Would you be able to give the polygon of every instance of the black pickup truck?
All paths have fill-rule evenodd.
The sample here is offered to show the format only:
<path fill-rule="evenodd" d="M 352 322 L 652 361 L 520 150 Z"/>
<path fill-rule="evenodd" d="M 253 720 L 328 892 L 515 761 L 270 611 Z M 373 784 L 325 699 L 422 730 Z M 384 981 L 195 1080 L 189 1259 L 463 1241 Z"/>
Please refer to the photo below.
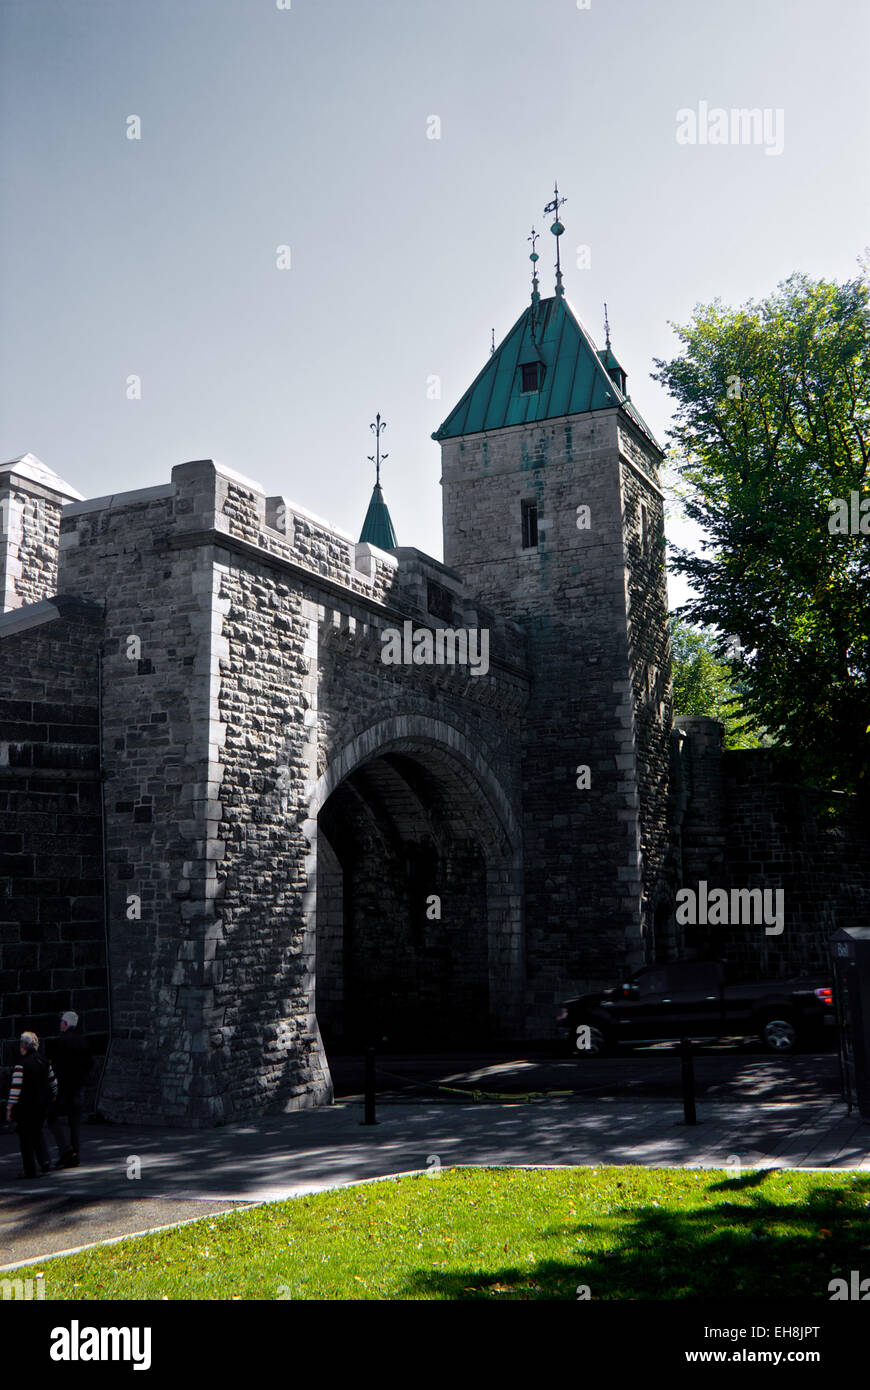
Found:
<path fill-rule="evenodd" d="M 836 1023 L 830 983 L 817 979 L 778 980 L 759 983 L 730 983 L 725 962 L 676 962 L 641 968 L 622 986 L 567 1000 L 556 1017 L 560 1038 L 575 1055 L 601 1055 L 623 1044 L 635 1044 L 683 1037 L 706 1038 L 757 1036 L 772 1053 L 787 1054 Z"/>

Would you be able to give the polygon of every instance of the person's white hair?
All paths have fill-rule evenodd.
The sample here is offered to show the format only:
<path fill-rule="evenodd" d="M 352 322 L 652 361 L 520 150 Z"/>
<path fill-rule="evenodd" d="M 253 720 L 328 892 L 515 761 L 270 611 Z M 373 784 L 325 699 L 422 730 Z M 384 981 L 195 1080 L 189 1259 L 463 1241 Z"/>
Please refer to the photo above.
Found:
<path fill-rule="evenodd" d="M 34 1032 L 26 1031 L 20 1035 L 20 1046 L 29 1052 L 34 1052 L 38 1050 L 39 1046 L 39 1038 Z"/>
<path fill-rule="evenodd" d="M 61 1021 L 66 1023 L 69 1028 L 74 1028 L 78 1025 L 79 1017 L 77 1013 L 73 1011 L 66 1011 L 61 1016 Z"/>

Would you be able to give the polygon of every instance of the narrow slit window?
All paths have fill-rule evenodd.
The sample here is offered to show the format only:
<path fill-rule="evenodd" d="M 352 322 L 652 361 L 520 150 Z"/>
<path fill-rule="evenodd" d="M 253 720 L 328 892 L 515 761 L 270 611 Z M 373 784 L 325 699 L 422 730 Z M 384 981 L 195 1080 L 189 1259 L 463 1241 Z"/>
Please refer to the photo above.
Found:
<path fill-rule="evenodd" d="M 536 501 L 523 501 L 521 505 L 522 525 L 522 547 L 526 549 L 536 547 L 538 543 L 538 507 Z"/>
<path fill-rule="evenodd" d="M 649 552 L 649 526 L 648 511 L 646 506 L 642 504 L 640 509 L 641 529 L 641 545 L 642 555 L 646 556 Z"/>

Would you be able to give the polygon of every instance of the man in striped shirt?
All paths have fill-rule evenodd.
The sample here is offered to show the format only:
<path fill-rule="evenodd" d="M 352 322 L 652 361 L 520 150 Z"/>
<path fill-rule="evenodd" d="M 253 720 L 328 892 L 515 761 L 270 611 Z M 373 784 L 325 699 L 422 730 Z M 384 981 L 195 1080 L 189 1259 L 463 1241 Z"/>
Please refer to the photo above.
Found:
<path fill-rule="evenodd" d="M 57 1082 L 51 1066 L 39 1053 L 39 1038 L 34 1032 L 23 1032 L 20 1038 L 21 1061 L 14 1068 L 11 1087 L 7 1103 L 6 1117 L 8 1123 L 14 1117 L 17 1125 L 23 1166 L 22 1179 L 34 1179 L 50 1171 L 50 1159 L 43 1132 L 43 1128 L 48 1108 L 57 1095 Z"/>

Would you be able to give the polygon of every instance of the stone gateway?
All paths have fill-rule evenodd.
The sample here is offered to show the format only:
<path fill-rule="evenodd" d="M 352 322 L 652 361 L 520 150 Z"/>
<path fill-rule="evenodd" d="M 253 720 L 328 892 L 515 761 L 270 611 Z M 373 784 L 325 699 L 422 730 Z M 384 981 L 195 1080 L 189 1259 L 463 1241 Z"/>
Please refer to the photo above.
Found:
<path fill-rule="evenodd" d="M 379 480 L 360 541 L 210 459 L 179 464 L 166 484 L 86 500 L 29 454 L 0 469 L 0 812 L 0 981 L 5 1039 L 27 1026 L 51 1033 L 57 1009 L 76 1008 L 89 1034 L 108 1042 L 98 1105 L 113 1120 L 205 1125 L 330 1101 L 329 1052 L 387 1038 L 390 1047 L 435 1047 L 551 1037 L 557 1002 L 684 950 L 686 929 L 674 920 L 685 800 L 675 794 L 668 642 L 659 447 L 626 394 L 626 377 L 610 346 L 598 351 L 558 287 L 549 300 L 536 294 L 441 428 L 445 563 L 395 541 Z M 384 660 L 385 639 L 423 632 L 430 660 Z M 709 868 L 699 830 L 693 852 L 712 883 L 728 880 Z"/>

